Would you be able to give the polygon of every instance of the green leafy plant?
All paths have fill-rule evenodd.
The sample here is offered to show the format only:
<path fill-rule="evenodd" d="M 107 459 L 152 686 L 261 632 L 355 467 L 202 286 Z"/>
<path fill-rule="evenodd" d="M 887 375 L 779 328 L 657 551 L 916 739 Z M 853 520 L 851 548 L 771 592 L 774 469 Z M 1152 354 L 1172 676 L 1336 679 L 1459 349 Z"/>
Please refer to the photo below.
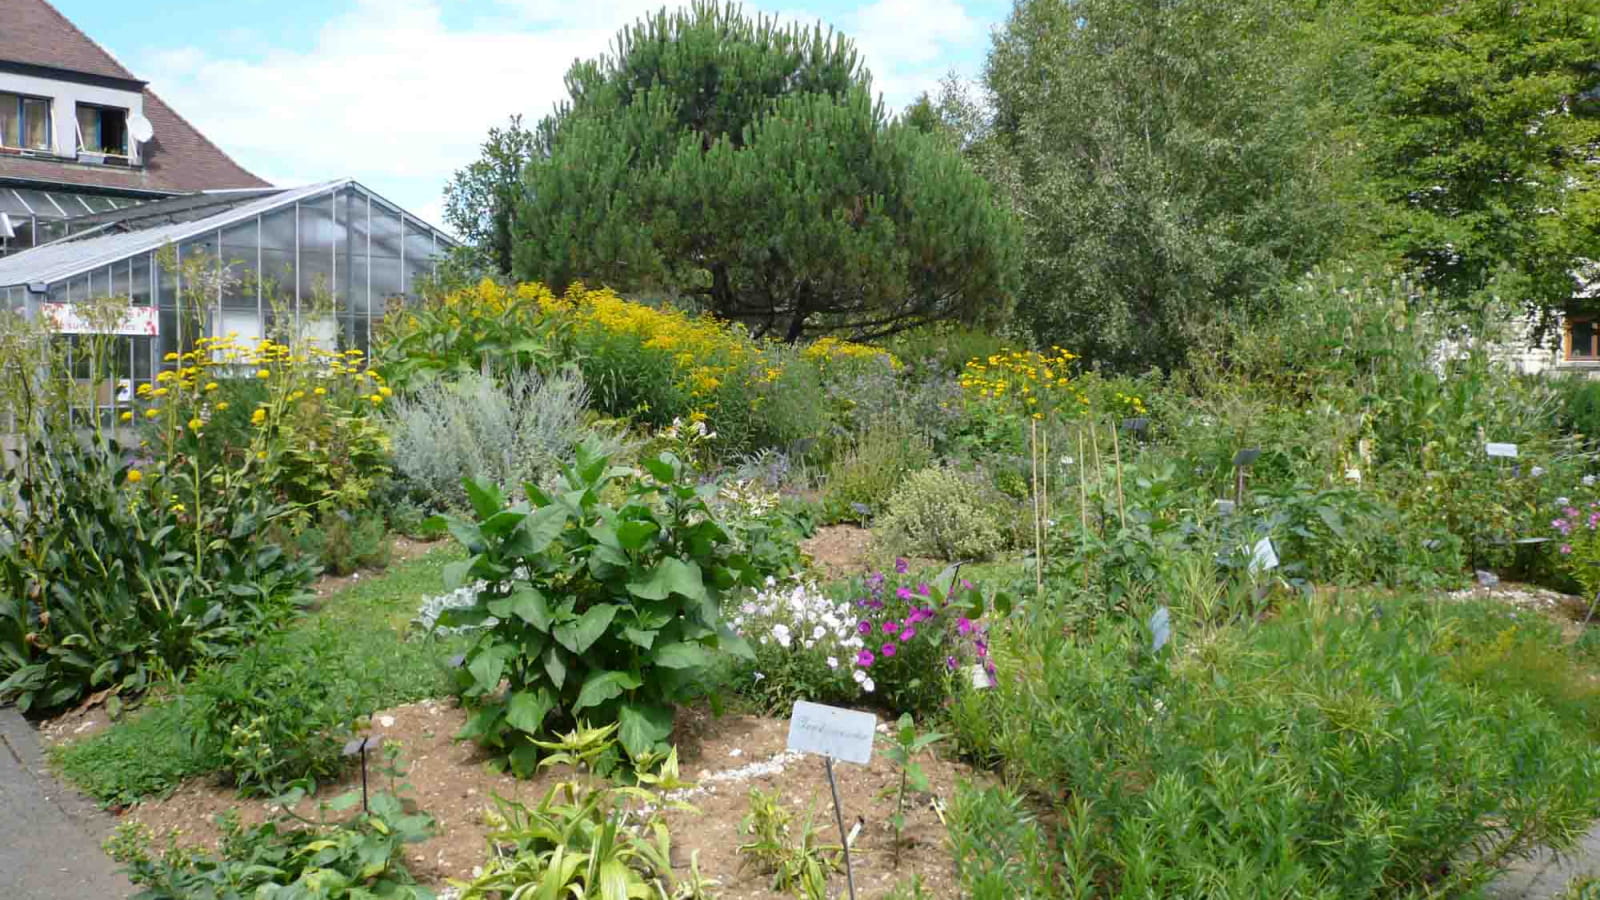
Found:
<path fill-rule="evenodd" d="M 839 870 L 842 847 L 824 844 L 810 814 L 803 823 L 795 825 L 792 814 L 783 806 L 779 792 L 767 793 L 753 787 L 749 794 L 750 810 L 740 823 L 740 832 L 751 839 L 738 846 L 738 851 L 773 876 L 772 889 L 779 891 L 795 891 L 807 900 L 826 900 L 828 873 Z"/>
<path fill-rule="evenodd" d="M 952 561 L 988 559 L 1000 551 L 1005 544 L 1000 522 L 1003 508 L 999 497 L 986 495 L 977 483 L 950 469 L 932 468 L 912 473 L 889 497 L 886 511 L 877 524 L 877 532 L 890 551 L 905 555 L 927 556 Z"/>
<path fill-rule="evenodd" d="M 931 448 L 926 439 L 887 425 L 879 425 L 864 432 L 851 447 L 830 466 L 824 486 L 822 501 L 824 519 L 829 522 L 850 521 L 864 523 L 879 513 L 905 477 L 929 464 L 932 458 Z"/>
<path fill-rule="evenodd" d="M 660 746 L 672 728 L 672 703 L 697 691 L 697 678 L 719 651 L 749 652 L 721 620 L 720 605 L 725 590 L 757 584 L 771 572 L 763 559 L 732 542 L 706 504 L 711 489 L 694 486 L 681 462 L 667 453 L 644 462 L 647 475 L 612 466 L 607 456 L 586 444 L 552 493 L 526 484 L 528 502 L 509 507 L 497 487 L 481 481 L 468 486 L 479 521 L 451 520 L 450 529 L 472 556 L 446 570 L 451 589 L 478 578 L 486 582 L 472 606 L 446 612 L 439 621 L 446 626 L 480 625 L 493 616 L 497 624 L 478 632 L 457 678 L 461 696 L 475 711 L 462 733 L 505 758 L 516 773 L 532 773 L 539 752 L 535 740 L 581 718 L 603 725 L 618 723 L 621 745 L 634 757 Z M 621 497 L 620 505 L 613 506 L 602 497 Z"/>
<path fill-rule="evenodd" d="M 302 554 L 320 563 L 324 570 L 335 575 L 347 575 L 361 568 L 380 569 L 387 565 L 392 555 L 393 545 L 388 535 L 383 517 L 369 512 L 351 512 L 341 509 L 329 509 L 313 524 L 302 529 L 293 539 Z"/>
<path fill-rule="evenodd" d="M 884 751 L 884 755 L 898 770 L 899 777 L 896 787 L 885 789 L 879 796 L 895 798 L 895 811 L 889 821 L 894 832 L 895 866 L 900 861 L 905 823 L 905 805 L 908 792 L 927 793 L 930 789 L 930 783 L 924 770 L 913 757 L 948 736 L 940 732 L 918 733 L 911 715 L 907 712 L 900 717 L 891 733 L 892 741 Z"/>
<path fill-rule="evenodd" d="M 304 796 L 297 792 L 282 798 L 283 815 L 278 820 L 243 829 L 233 811 L 218 818 L 224 832 L 216 853 L 178 846 L 174 835 L 163 853 L 153 857 L 149 851 L 150 833 L 141 825 L 123 825 L 107 843 L 107 851 L 142 890 L 137 900 L 222 900 L 244 897 L 323 900 L 432 900 L 434 893 L 418 885 L 403 864 L 404 845 L 427 839 L 434 831 L 433 819 L 425 814 L 408 812 L 404 801 L 390 793 L 372 795 L 367 809 L 342 822 L 329 823 L 329 814 L 348 811 L 361 802 L 357 791 L 318 805 L 318 820 L 303 819 L 289 812 Z"/>

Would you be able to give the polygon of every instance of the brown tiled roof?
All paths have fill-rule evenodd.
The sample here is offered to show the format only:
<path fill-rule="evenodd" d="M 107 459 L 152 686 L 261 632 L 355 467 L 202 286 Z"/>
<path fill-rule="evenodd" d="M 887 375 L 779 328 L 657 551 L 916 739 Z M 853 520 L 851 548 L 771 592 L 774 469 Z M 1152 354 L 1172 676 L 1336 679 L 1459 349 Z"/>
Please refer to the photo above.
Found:
<path fill-rule="evenodd" d="M 45 66 L 107 77 L 136 80 L 132 74 L 45 0 L 0 0 L 0 60 Z"/>
<path fill-rule="evenodd" d="M 79 185 L 175 192 L 270 186 L 267 182 L 244 169 L 147 88 L 143 91 L 145 116 L 153 126 L 154 138 L 141 146 L 142 166 L 135 168 L 81 164 L 45 158 L 0 155 L 0 176 Z M 0 0 L 0 60 L 63 69 L 97 76 L 136 80 L 132 74 L 96 43 L 85 35 L 45 0 Z"/>

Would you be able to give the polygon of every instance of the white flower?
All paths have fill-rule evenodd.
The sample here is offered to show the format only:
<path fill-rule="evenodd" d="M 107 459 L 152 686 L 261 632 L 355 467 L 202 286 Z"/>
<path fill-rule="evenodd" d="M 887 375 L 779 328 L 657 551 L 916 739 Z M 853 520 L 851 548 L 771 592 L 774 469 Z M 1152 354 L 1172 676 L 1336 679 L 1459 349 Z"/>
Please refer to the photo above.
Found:
<path fill-rule="evenodd" d="M 862 681 L 862 687 L 864 691 L 870 693 L 875 690 L 875 682 L 869 676 Z"/>
<path fill-rule="evenodd" d="M 838 659 L 833 656 L 828 656 L 826 662 L 830 669 L 835 669 L 838 667 L 839 663 Z"/>
<path fill-rule="evenodd" d="M 1554 504 L 1558 506 L 1565 506 L 1570 504 L 1570 498 L 1563 496 L 1555 498 Z"/>
<path fill-rule="evenodd" d="M 852 671 L 853 680 L 859 684 L 863 682 L 867 677 L 864 670 L 858 668 Z"/>
<path fill-rule="evenodd" d="M 1596 482 L 1596 477 L 1593 475 L 1584 475 L 1580 482 L 1585 486 L 1593 486 Z"/>
<path fill-rule="evenodd" d="M 827 630 L 821 625 L 817 625 L 812 632 L 812 640 L 819 640 L 825 635 Z"/>
<path fill-rule="evenodd" d="M 758 682 L 764 679 L 765 675 L 759 671 L 754 674 L 754 681 Z"/>
<path fill-rule="evenodd" d="M 1542 466 L 1533 466 L 1530 471 L 1530 477 L 1538 477 L 1543 475 L 1546 471 Z"/>

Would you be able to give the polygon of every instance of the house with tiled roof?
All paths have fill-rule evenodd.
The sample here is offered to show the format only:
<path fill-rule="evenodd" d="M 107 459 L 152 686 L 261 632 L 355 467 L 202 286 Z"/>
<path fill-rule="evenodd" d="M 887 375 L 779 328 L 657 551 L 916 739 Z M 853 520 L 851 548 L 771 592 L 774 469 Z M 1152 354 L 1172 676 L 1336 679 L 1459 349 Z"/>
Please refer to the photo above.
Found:
<path fill-rule="evenodd" d="M 367 349 L 373 323 L 391 302 L 412 295 L 433 271 L 437 256 L 454 244 L 449 237 L 348 177 L 294 188 L 276 187 L 245 168 L 180 115 L 140 79 L 45 0 L 0 0 L 0 307 L 51 320 L 60 331 L 83 333 L 94 327 L 73 312 L 76 303 L 103 297 L 127 298 L 131 313 L 116 330 L 126 354 L 127 390 L 153 377 L 169 354 L 189 350 L 200 335 L 232 333 L 247 341 L 291 332 L 342 349 Z"/>

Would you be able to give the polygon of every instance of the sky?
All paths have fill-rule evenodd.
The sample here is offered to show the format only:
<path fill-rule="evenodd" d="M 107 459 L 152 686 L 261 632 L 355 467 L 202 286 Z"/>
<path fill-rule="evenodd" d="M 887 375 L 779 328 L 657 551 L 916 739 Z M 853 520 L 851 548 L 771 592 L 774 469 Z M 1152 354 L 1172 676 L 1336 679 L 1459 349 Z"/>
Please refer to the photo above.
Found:
<path fill-rule="evenodd" d="M 442 191 L 452 172 L 475 159 L 487 130 L 519 112 L 531 125 L 565 97 L 563 77 L 573 60 L 602 54 L 617 30 L 662 5 L 662 0 L 275 0 L 145 0 L 133 16 L 123 0 L 52 0 L 60 10 L 245 167 L 275 184 L 290 186 L 350 176 L 434 224 L 442 225 Z M 898 111 L 950 72 L 969 79 L 980 73 L 992 30 L 1009 14 L 1010 0 L 764 0 L 744 3 L 746 10 L 809 23 L 821 20 L 855 39 L 887 108 Z"/>

